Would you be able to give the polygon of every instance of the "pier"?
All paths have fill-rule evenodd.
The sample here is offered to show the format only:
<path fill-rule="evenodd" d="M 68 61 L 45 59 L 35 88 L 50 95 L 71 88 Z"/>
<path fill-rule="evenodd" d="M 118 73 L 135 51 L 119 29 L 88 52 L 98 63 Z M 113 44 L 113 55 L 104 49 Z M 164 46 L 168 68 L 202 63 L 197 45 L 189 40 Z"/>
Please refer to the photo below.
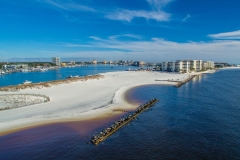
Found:
<path fill-rule="evenodd" d="M 188 82 L 196 76 L 197 75 L 192 75 L 190 76 L 186 79 L 180 82 L 175 85 L 174 86 L 174 87 L 179 88 L 180 87 L 184 84 Z"/>
<path fill-rule="evenodd" d="M 117 121 L 108 128 L 105 129 L 98 134 L 99 135 L 93 136 L 92 141 L 93 144 L 97 145 L 115 132 L 122 127 L 128 123 L 132 120 L 133 120 L 142 112 L 146 109 L 150 107 L 155 104 L 155 103 L 159 101 L 156 98 L 152 99 L 148 102 L 143 105 L 142 105 L 135 110 L 132 114 L 125 116 L 127 117 L 121 118 L 121 119 Z"/>

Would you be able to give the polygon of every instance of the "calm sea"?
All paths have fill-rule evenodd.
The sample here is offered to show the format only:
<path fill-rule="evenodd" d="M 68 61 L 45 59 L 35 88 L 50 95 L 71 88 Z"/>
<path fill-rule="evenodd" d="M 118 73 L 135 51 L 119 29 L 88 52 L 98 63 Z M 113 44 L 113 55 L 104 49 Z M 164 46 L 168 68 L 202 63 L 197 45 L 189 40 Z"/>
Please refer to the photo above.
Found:
<path fill-rule="evenodd" d="M 78 75 L 79 76 L 83 76 L 96 74 L 110 72 L 119 71 L 123 71 L 130 68 L 131 69 L 138 69 L 138 67 L 132 66 L 111 65 L 90 65 L 86 67 L 81 67 L 63 68 L 57 69 L 45 71 L 46 72 L 18 72 L 10 74 L 7 74 L 3 76 L 0 76 L 0 87 L 3 86 L 15 85 L 22 84 L 25 80 L 32 81 L 33 83 L 49 81 L 54 80 L 66 79 L 66 77 L 71 75 L 74 76 Z"/>
<path fill-rule="evenodd" d="M 175 88 L 171 86 L 151 85 L 138 87 L 130 91 L 127 96 L 130 102 L 138 102 L 143 103 L 154 97 L 161 100 L 152 107 L 138 116 L 137 120 L 133 121 L 128 125 L 123 127 L 102 143 L 97 146 L 92 145 L 89 141 L 92 135 L 97 133 L 118 118 L 105 120 L 100 119 L 92 121 L 87 125 L 79 122 L 71 123 L 64 123 L 44 126 L 30 129 L 7 135 L 0 137 L 0 159 L 88 159 L 92 160 L 107 159 L 204 159 L 240 159 L 240 79 L 240 70 L 223 70 L 210 75 L 205 75 L 196 77 L 190 82 L 184 85 L 180 88 Z"/>

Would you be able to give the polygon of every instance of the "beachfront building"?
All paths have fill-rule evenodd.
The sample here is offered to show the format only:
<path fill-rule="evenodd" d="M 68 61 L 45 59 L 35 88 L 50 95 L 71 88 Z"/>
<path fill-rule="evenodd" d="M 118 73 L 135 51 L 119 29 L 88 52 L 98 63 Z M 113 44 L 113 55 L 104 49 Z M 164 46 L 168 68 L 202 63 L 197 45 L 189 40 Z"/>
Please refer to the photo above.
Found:
<path fill-rule="evenodd" d="M 196 71 L 198 72 L 202 71 L 202 60 L 189 60 L 190 62 L 190 71 Z"/>
<path fill-rule="evenodd" d="M 58 66 L 60 66 L 60 57 L 52 57 L 52 63 Z"/>
<path fill-rule="evenodd" d="M 212 69 L 216 66 L 215 65 L 213 61 L 203 61 L 202 66 L 202 70 L 205 70 Z"/>
<path fill-rule="evenodd" d="M 200 72 L 202 69 L 202 60 L 177 60 L 175 63 L 176 68 L 175 71 L 178 72 L 185 73 L 196 72 Z"/>
<path fill-rule="evenodd" d="M 177 63 L 173 62 L 162 62 L 162 71 L 174 72 L 175 70 L 175 64 Z"/>
<path fill-rule="evenodd" d="M 185 73 L 189 73 L 190 71 L 190 61 L 188 60 L 177 60 L 175 63 L 175 70 L 176 72 Z"/>
<path fill-rule="evenodd" d="M 174 72 L 186 73 L 195 72 L 199 72 L 203 70 L 203 61 L 201 60 L 177 60 L 174 62 L 162 62 L 162 71 Z M 206 61 L 206 64 L 204 62 L 204 66 L 206 65 L 209 70 L 210 69 L 214 68 L 214 62 L 210 61 Z"/>

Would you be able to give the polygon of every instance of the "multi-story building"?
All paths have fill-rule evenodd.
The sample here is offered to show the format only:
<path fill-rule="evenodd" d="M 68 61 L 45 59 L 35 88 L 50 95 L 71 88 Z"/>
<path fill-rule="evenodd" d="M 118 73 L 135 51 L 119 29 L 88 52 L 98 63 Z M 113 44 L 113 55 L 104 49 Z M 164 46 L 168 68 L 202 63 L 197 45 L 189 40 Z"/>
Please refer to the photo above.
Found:
<path fill-rule="evenodd" d="M 60 57 L 52 57 L 52 63 L 58 66 L 60 66 Z"/>
<path fill-rule="evenodd" d="M 190 62 L 190 71 L 198 71 L 196 72 L 202 71 L 202 60 L 189 60 Z"/>
<path fill-rule="evenodd" d="M 204 61 L 202 64 L 202 68 L 203 70 L 212 69 L 216 66 L 215 65 L 213 61 Z"/>
<path fill-rule="evenodd" d="M 166 71 L 171 72 L 175 71 L 175 62 L 162 62 L 162 71 Z"/>
<path fill-rule="evenodd" d="M 190 61 L 188 60 L 177 60 L 175 63 L 175 70 L 176 72 L 187 73 L 190 71 Z"/>
<path fill-rule="evenodd" d="M 174 62 L 162 62 L 162 71 L 172 71 L 184 73 L 197 72 L 198 72 L 202 71 L 205 66 L 207 69 L 211 69 L 214 68 L 214 62 L 210 61 L 206 61 L 206 63 L 201 60 L 177 60 Z"/>

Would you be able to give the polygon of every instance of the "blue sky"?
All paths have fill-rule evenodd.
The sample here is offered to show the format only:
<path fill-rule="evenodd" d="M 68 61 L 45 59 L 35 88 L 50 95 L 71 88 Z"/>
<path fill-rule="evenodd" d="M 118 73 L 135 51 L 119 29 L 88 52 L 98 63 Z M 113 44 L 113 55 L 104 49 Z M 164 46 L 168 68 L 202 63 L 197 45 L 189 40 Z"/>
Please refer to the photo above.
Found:
<path fill-rule="evenodd" d="M 6 61 L 11 58 L 47 58 L 55 56 L 66 57 L 70 57 L 87 58 L 100 60 L 143 60 L 149 62 L 153 62 L 172 61 L 178 59 L 197 59 L 219 61 L 233 63 L 240 63 L 240 0 L 134 0 L 68 0 L 0 0 L 0 61 Z"/>

